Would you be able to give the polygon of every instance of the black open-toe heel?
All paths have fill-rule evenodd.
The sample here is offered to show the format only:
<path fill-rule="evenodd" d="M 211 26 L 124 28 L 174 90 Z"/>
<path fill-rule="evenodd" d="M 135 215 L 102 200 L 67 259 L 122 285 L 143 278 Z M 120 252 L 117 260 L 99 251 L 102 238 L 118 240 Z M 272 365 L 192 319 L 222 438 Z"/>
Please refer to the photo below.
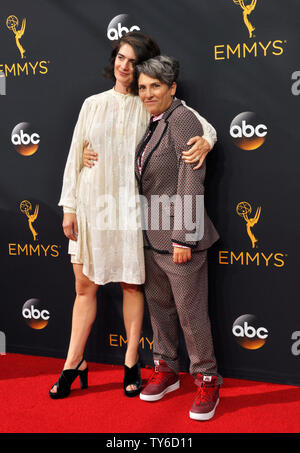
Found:
<path fill-rule="evenodd" d="M 81 389 L 86 389 L 88 386 L 88 366 L 83 370 L 78 369 L 84 361 L 84 357 L 80 362 L 75 369 L 71 369 L 63 370 L 58 381 L 53 385 L 49 392 L 49 396 L 53 399 L 59 399 L 64 398 L 68 396 L 70 392 L 72 384 L 78 375 L 80 378 Z M 52 389 L 56 384 L 57 388 L 56 392 L 51 392 L 51 389 Z"/>
<path fill-rule="evenodd" d="M 141 391 L 142 387 L 142 382 L 140 370 L 140 364 L 137 362 L 134 366 L 130 368 L 125 365 L 124 366 L 124 380 L 123 382 L 124 394 L 129 397 L 133 397 L 138 395 Z M 130 385 L 135 385 L 137 389 L 133 390 L 126 390 L 126 387 Z"/>

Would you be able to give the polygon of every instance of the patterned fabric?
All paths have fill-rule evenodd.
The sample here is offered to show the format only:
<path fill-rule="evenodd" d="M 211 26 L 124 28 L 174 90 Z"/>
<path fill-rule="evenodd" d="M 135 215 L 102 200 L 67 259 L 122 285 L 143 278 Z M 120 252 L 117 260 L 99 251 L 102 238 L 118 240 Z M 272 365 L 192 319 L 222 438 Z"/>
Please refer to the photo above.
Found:
<path fill-rule="evenodd" d="M 140 145 L 139 153 L 137 157 L 137 164 L 139 173 L 141 174 L 143 163 L 144 154 L 151 136 L 155 129 L 158 123 L 156 122 L 159 120 L 163 117 L 163 112 L 162 114 L 154 116 L 151 117 L 149 126 L 144 143 L 141 147 Z M 172 243 L 173 247 L 185 248 L 189 248 L 189 247 L 175 243 Z"/>
<path fill-rule="evenodd" d="M 135 284 L 142 284 L 145 278 L 143 240 L 140 222 L 133 216 L 128 215 L 128 199 L 132 203 L 138 195 L 134 172 L 134 159 L 136 146 L 143 136 L 147 128 L 150 116 L 137 96 L 120 94 L 113 89 L 87 98 L 82 107 L 75 129 L 65 170 L 61 197 L 59 205 L 75 210 L 79 229 L 78 241 L 69 241 L 69 253 L 74 256 L 72 262 L 83 263 L 83 273 L 98 285 L 110 282 L 125 282 Z M 82 153 L 84 140 L 88 140 L 93 150 L 98 153 L 98 161 L 93 168 L 82 167 Z M 140 209 L 137 201 L 136 211 Z"/>
<path fill-rule="evenodd" d="M 205 161 L 198 171 L 193 170 L 193 165 L 185 163 L 182 157 L 182 150 L 187 149 L 187 143 L 190 138 L 197 135 L 203 136 L 203 129 L 201 123 L 189 109 L 182 105 L 181 100 L 174 100 L 170 108 L 166 111 L 152 135 L 145 151 L 141 174 L 136 161 L 136 176 L 141 196 L 145 245 L 161 253 L 173 253 L 172 242 L 198 250 L 204 250 L 208 248 L 217 240 L 219 236 L 205 210 L 199 202 L 204 200 Z M 137 149 L 136 160 L 139 155 L 144 138 Z M 195 234 L 197 226 L 200 231 L 198 239 Z M 203 235 L 201 235 L 201 223 L 204 228 Z M 148 135 L 147 129 L 144 139 Z M 168 203 L 171 200 L 175 202 Z"/>
<path fill-rule="evenodd" d="M 179 373 L 179 365 L 178 348 L 179 344 L 178 329 L 178 323 L 180 323 L 184 336 L 187 350 L 190 360 L 190 373 L 195 376 L 199 373 L 210 375 L 218 375 L 211 333 L 211 328 L 207 304 L 207 291 L 208 286 L 207 277 L 207 251 L 192 253 L 192 260 L 182 264 L 175 264 L 171 255 L 166 255 L 154 252 L 149 249 L 145 249 L 146 278 L 145 285 L 145 294 L 149 309 L 153 332 L 153 354 L 154 360 L 164 360 L 174 372 Z M 222 376 L 217 379 L 222 383 Z"/>
<path fill-rule="evenodd" d="M 137 157 L 137 163 L 139 172 L 141 173 L 143 162 L 144 154 L 147 147 L 149 140 L 150 142 L 151 137 L 155 130 L 158 124 L 157 120 L 161 118 L 153 117 L 151 117 L 150 122 L 147 133 L 144 140 L 142 145 L 140 146 L 139 153 Z"/>
<path fill-rule="evenodd" d="M 91 280 L 98 284 L 104 284 L 112 281 L 139 284 L 144 282 L 145 277 L 143 247 L 143 236 L 139 217 L 130 215 L 134 207 L 133 203 L 139 198 L 134 173 L 136 147 L 144 135 L 148 125 L 150 116 L 138 96 L 120 94 L 113 89 L 88 97 L 83 103 L 74 132 L 64 174 L 62 191 L 59 206 L 63 206 L 65 212 L 76 213 L 79 231 L 78 240 L 69 242 L 69 253 L 73 255 L 72 262 L 83 263 L 83 273 Z M 82 153 L 85 140 L 89 141 L 91 148 L 98 153 L 98 161 L 91 169 L 82 165 Z M 213 127 L 194 110 L 195 115 L 202 119 L 207 139 L 213 147 L 216 140 L 216 133 Z M 139 212 L 139 204 L 135 208 Z"/>

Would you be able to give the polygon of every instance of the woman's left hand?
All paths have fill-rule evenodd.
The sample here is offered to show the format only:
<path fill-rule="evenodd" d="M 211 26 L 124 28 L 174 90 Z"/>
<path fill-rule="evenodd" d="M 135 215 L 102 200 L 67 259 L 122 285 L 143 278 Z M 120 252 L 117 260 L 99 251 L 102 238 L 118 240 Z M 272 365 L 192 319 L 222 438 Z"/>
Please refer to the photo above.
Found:
<path fill-rule="evenodd" d="M 188 141 L 187 145 L 193 145 L 191 149 L 187 151 L 183 151 L 182 154 L 182 159 L 187 163 L 191 164 L 196 162 L 199 161 L 197 165 L 192 169 L 194 170 L 199 169 L 202 165 L 206 157 L 210 150 L 210 145 L 207 140 L 202 137 L 198 136 L 195 136 Z"/>
<path fill-rule="evenodd" d="M 189 248 L 183 248 L 174 246 L 173 249 L 173 259 L 174 263 L 178 263 L 178 264 L 187 262 L 187 261 L 191 260 L 191 249 Z"/>
<path fill-rule="evenodd" d="M 95 161 L 99 160 L 98 159 L 98 156 L 91 147 L 90 149 L 89 146 L 89 142 L 87 141 L 85 141 L 82 155 L 82 161 L 84 166 L 91 168 L 95 165 Z"/>

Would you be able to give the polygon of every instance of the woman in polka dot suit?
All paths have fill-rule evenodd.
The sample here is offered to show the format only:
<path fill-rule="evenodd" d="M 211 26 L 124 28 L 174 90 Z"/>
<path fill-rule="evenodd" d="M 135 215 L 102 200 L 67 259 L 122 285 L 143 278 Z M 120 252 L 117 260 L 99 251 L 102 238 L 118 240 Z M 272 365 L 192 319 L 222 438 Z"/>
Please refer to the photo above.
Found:
<path fill-rule="evenodd" d="M 182 159 L 182 151 L 190 136 L 203 134 L 202 125 L 192 112 L 178 99 L 174 98 L 176 90 L 176 80 L 179 70 L 179 64 L 175 59 L 159 55 L 137 66 L 139 95 L 142 101 L 152 116 L 148 129 L 136 152 L 136 176 L 141 197 L 144 224 L 145 266 L 146 270 L 145 293 L 149 308 L 153 332 L 153 351 L 155 366 L 155 372 L 140 395 L 141 400 L 154 401 L 161 399 L 166 393 L 179 388 L 178 325 L 179 320 L 183 331 L 190 360 L 190 373 L 194 376 L 198 391 L 190 413 L 190 417 L 197 420 L 206 420 L 212 417 L 219 400 L 219 386 L 223 379 L 218 375 L 207 305 L 207 249 L 218 240 L 219 236 L 207 214 L 204 205 L 204 191 L 205 163 L 196 171 Z"/>

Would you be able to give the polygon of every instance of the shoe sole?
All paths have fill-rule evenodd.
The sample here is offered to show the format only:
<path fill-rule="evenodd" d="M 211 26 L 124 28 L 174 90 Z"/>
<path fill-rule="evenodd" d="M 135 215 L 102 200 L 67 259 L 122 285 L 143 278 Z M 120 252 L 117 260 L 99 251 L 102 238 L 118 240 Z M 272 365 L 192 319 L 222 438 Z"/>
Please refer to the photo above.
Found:
<path fill-rule="evenodd" d="M 140 399 L 146 401 L 150 401 L 150 402 L 159 400 L 163 398 L 166 394 L 176 390 L 179 389 L 180 385 L 180 381 L 179 380 L 173 384 L 169 386 L 165 389 L 160 394 L 150 395 L 146 395 L 142 393 L 140 393 Z"/>
<path fill-rule="evenodd" d="M 213 410 L 207 413 L 198 413 L 190 411 L 189 414 L 190 418 L 196 420 L 201 421 L 205 421 L 211 419 L 214 415 L 216 408 L 217 407 L 219 403 L 219 399 L 218 399 Z"/>

